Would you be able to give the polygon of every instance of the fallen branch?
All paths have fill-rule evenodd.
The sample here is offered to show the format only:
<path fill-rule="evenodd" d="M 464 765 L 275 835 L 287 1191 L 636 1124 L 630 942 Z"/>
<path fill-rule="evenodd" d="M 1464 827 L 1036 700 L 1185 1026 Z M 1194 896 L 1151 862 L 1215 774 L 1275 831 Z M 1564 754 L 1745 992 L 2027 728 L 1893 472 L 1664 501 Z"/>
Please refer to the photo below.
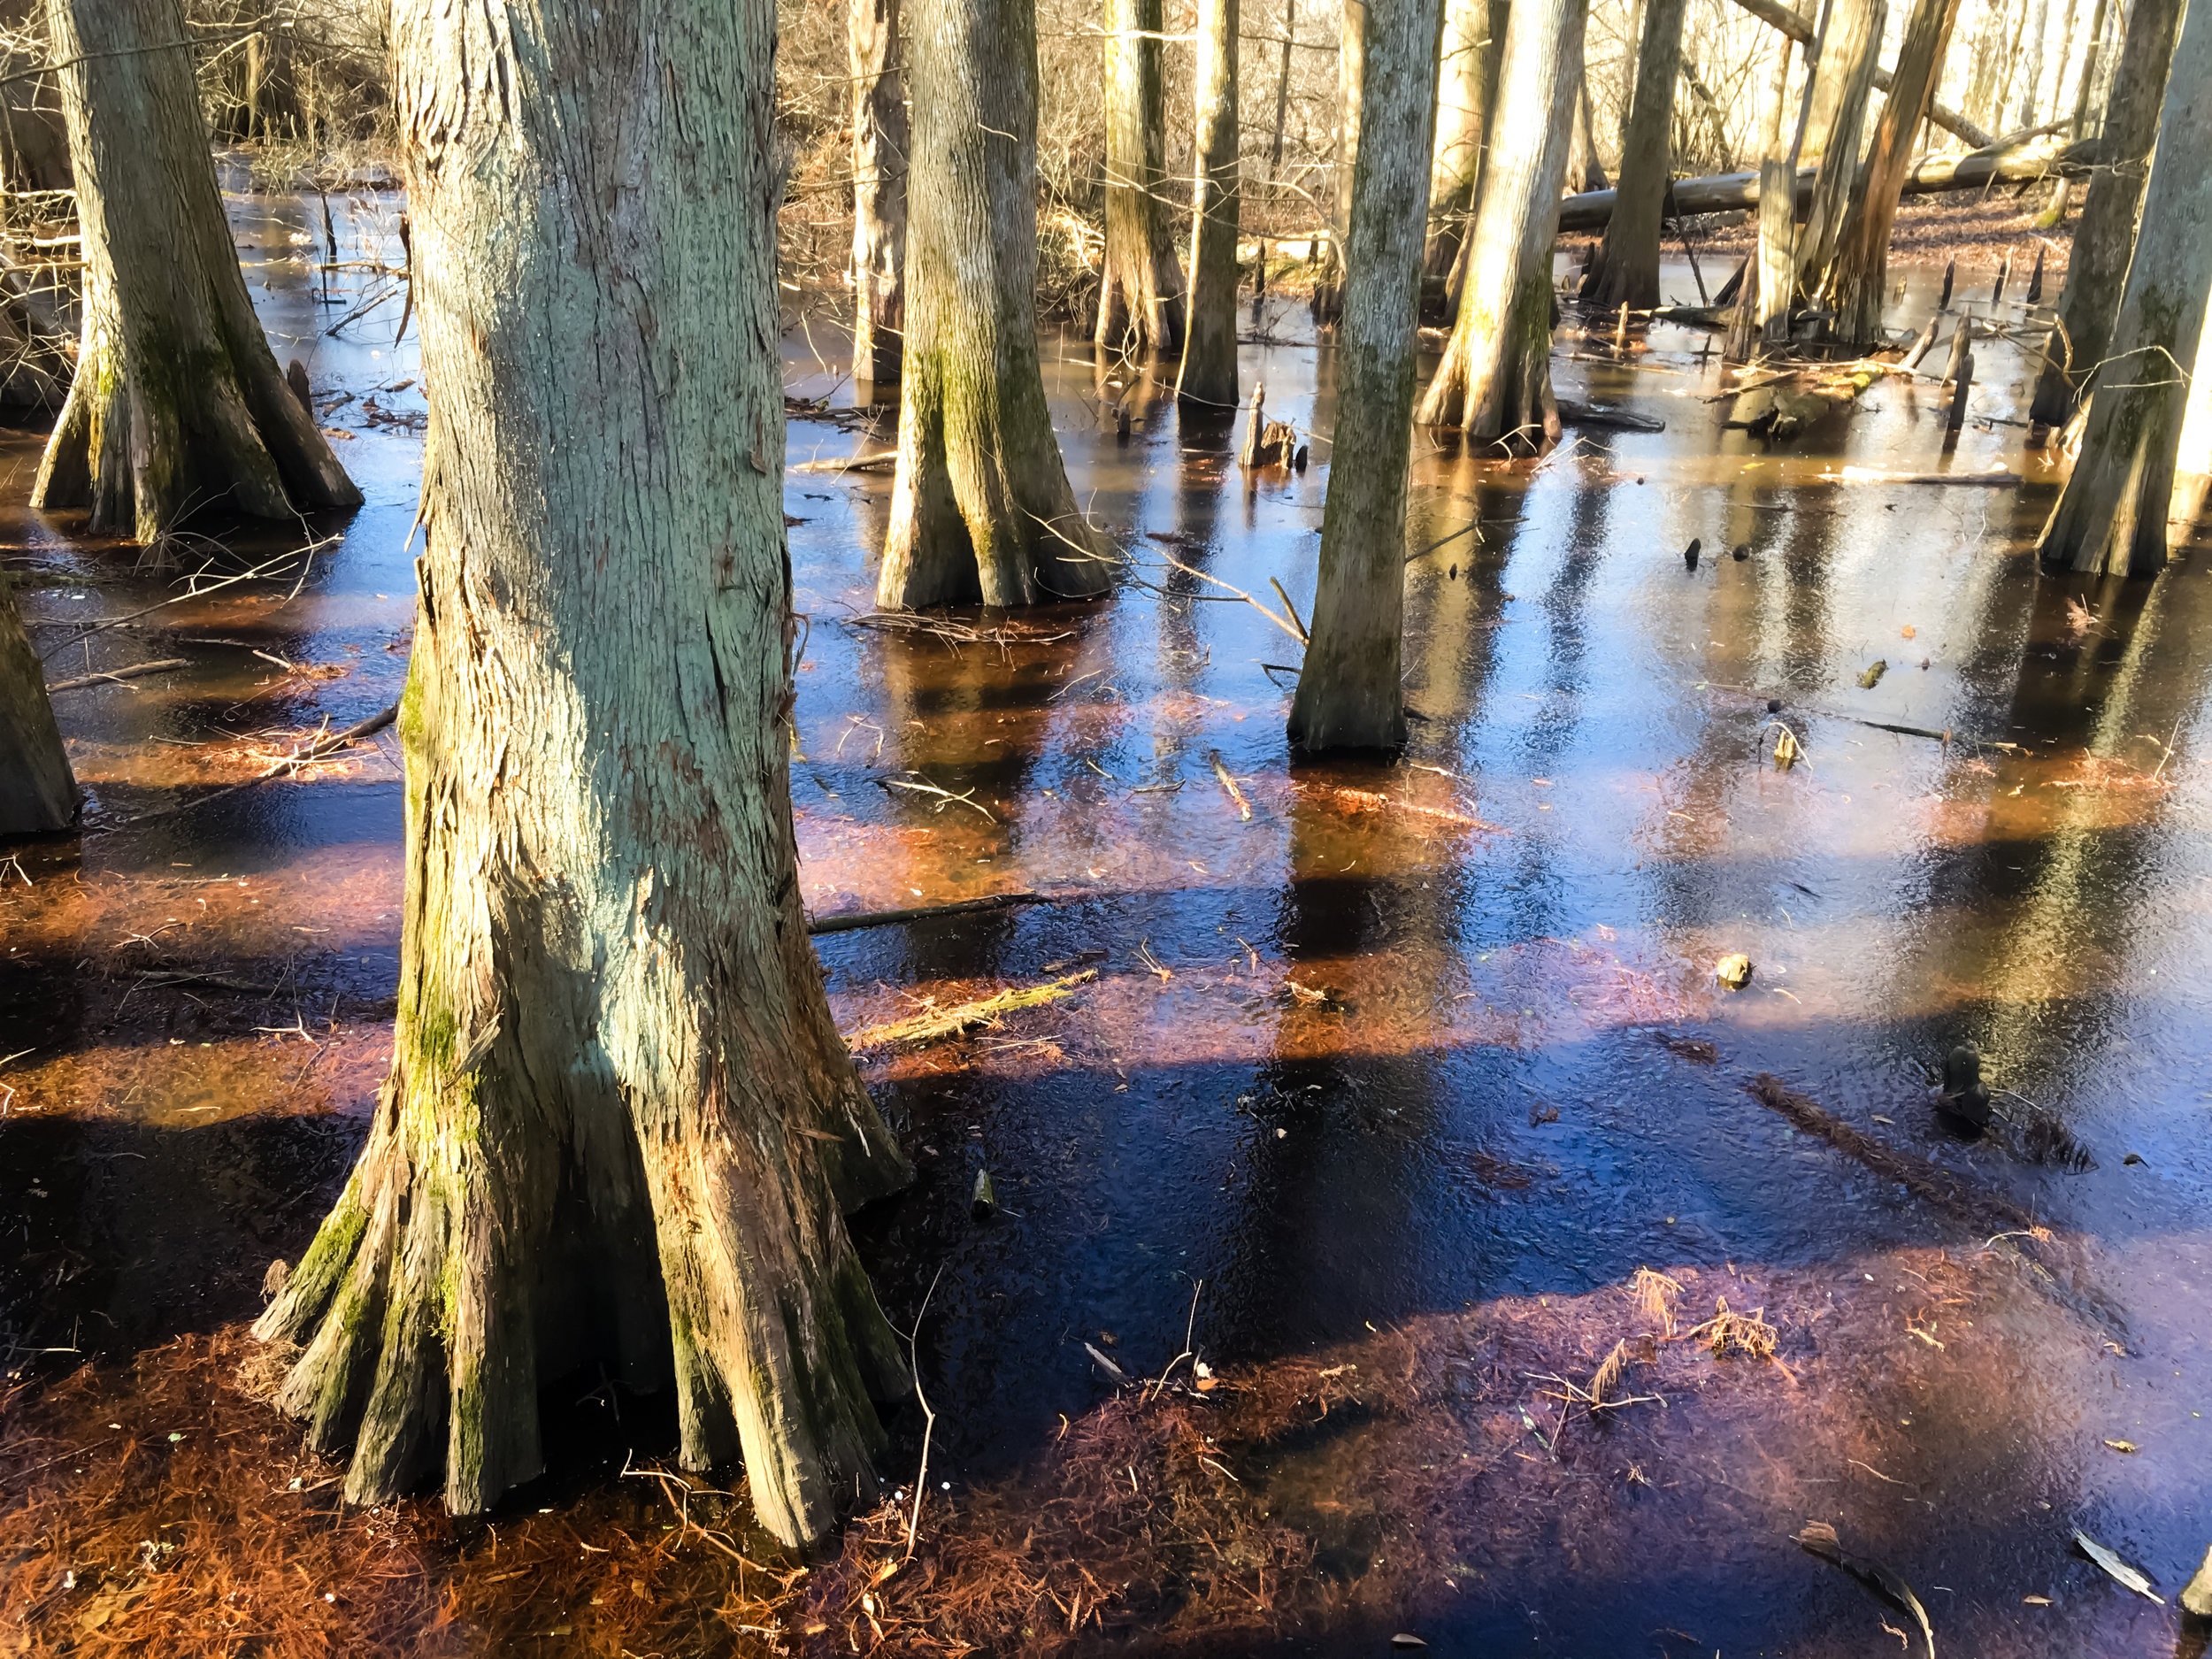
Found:
<path fill-rule="evenodd" d="M 1253 815 L 1248 801 L 1225 766 L 1217 750 L 1211 752 L 1210 757 L 1212 769 L 1222 787 L 1239 810 L 1240 821 L 1250 821 Z"/>
<path fill-rule="evenodd" d="M 124 820 L 127 827 L 185 812 L 330 757 L 354 741 L 371 736 L 394 724 L 399 708 L 396 703 L 369 718 L 342 731 L 318 740 L 298 753 L 276 761 L 257 777 L 196 797 Z"/>
<path fill-rule="evenodd" d="M 1608 406 L 1591 404 L 1564 398 L 1557 400 L 1557 408 L 1562 422 L 1605 429 L 1647 433 L 1663 433 L 1666 424 L 1662 420 Z"/>
<path fill-rule="evenodd" d="M 1053 902 L 1052 898 L 1032 890 L 1021 890 L 961 900 L 936 905 L 903 908 L 884 911 L 846 913 L 810 920 L 806 930 L 813 936 L 930 920 L 938 918 L 970 914 L 1031 904 Z"/>
<path fill-rule="evenodd" d="M 992 1023 L 1006 1012 L 1061 1000 L 1071 995 L 1075 987 L 1096 979 L 1096 970 L 1090 969 L 1035 986 L 1016 989 L 950 1008 L 867 1027 L 846 1037 L 847 1048 L 855 1050 L 895 1044 L 927 1042 Z"/>
<path fill-rule="evenodd" d="M 894 449 L 871 455 L 832 459 L 825 459 L 793 464 L 788 470 L 800 472 L 815 473 L 824 472 L 841 473 L 850 472 L 879 472 L 895 468 L 898 452 Z"/>
<path fill-rule="evenodd" d="M 45 688 L 50 697 L 61 693 L 82 689 L 107 683 L 119 683 L 189 666 L 188 659 L 165 659 L 91 674 L 74 679 L 50 683 Z"/>
<path fill-rule="evenodd" d="M 1823 475 L 1823 481 L 1943 486 L 1950 485 L 1999 488 L 2016 488 L 2024 482 L 2020 474 L 2005 468 L 1973 472 L 1897 472 L 1846 465 L 1838 473 Z"/>

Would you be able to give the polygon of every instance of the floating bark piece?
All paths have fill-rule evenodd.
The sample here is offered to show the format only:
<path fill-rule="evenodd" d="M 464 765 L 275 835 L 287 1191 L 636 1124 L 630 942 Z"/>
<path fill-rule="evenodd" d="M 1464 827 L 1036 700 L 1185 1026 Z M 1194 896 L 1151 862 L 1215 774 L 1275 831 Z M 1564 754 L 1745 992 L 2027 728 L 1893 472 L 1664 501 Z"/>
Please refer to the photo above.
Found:
<path fill-rule="evenodd" d="M 1748 956 L 1742 953 L 1732 953 L 1721 958 L 1716 964 L 1715 972 L 1718 982 L 1732 990 L 1740 989 L 1750 982 L 1754 973 L 1754 966 Z"/>
<path fill-rule="evenodd" d="M 50 683 L 45 689 L 50 696 L 65 692 L 82 689 L 107 683 L 119 683 L 190 666 L 188 659 L 165 659 L 90 674 L 70 680 Z"/>
<path fill-rule="evenodd" d="M 1801 1548 L 1831 1563 L 1880 1597 L 1916 1619 L 1925 1644 L 1928 1659 L 1935 1659 L 1932 1624 L 1925 1609 L 1908 1582 L 1890 1568 L 1876 1561 L 1850 1555 L 1842 1549 L 1834 1526 L 1822 1522 L 1810 1522 L 1794 1537 Z"/>
<path fill-rule="evenodd" d="M 1563 398 L 1556 401 L 1562 422 L 1605 429 L 1660 434 L 1666 429 L 1663 420 L 1604 405 L 1590 404 Z"/>
<path fill-rule="evenodd" d="M 2198 1620 L 2212 1620 L 2212 1548 L 2208 1548 L 2204 1559 L 2178 1598 L 2185 1613 Z"/>
<path fill-rule="evenodd" d="M 848 1049 L 855 1050 L 895 1044 L 929 1042 L 991 1023 L 1006 1012 L 1064 999 L 1078 987 L 1096 980 L 1096 970 L 1087 970 L 1038 985 L 1008 991 L 986 998 L 864 1028 L 845 1038 Z"/>
<path fill-rule="evenodd" d="M 849 931 L 926 921 L 945 917 L 978 913 L 1008 908 L 1055 902 L 1051 897 L 1031 889 L 979 896 L 935 905 L 911 907 L 881 911 L 840 914 L 810 920 L 807 932 L 817 936 Z"/>

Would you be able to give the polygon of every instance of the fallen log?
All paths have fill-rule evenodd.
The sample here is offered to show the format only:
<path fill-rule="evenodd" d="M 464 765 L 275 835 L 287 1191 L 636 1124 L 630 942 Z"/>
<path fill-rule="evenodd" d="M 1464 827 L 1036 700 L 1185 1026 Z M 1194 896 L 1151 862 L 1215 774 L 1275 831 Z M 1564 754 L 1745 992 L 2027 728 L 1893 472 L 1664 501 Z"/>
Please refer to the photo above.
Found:
<path fill-rule="evenodd" d="M 1743 10 L 1809 50 L 1815 42 L 1813 25 L 1788 7 L 1771 0 L 1736 0 L 1736 4 Z M 1994 137 L 1962 115 L 1934 101 L 1928 111 L 1928 119 L 1978 148 L 1990 144 Z M 1878 66 L 1873 73 L 1873 85 L 1886 95 L 1892 90 L 1893 78 L 1891 73 Z"/>
<path fill-rule="evenodd" d="M 1611 406 L 1586 403 L 1570 399 L 1557 399 L 1558 411 L 1563 423 L 1606 429 L 1646 433 L 1659 433 L 1665 431 L 1665 423 L 1658 419 L 1633 413 Z"/>
<path fill-rule="evenodd" d="M 1907 196 L 1981 188 L 1994 180 L 2032 180 L 2078 164 L 2041 148 L 2032 151 L 2016 150 L 1928 158 L 1908 173 L 1901 192 Z M 1759 174 L 1747 172 L 1677 180 L 1673 188 L 1678 212 L 1689 215 L 1746 210 L 1757 206 L 1761 196 Z M 1562 200 L 1558 228 L 1563 234 L 1602 230 L 1612 214 L 1616 192 L 1609 189 L 1570 195 Z M 1795 182 L 1796 210 L 1801 212 L 1809 203 L 1816 170 L 1801 167 Z"/>

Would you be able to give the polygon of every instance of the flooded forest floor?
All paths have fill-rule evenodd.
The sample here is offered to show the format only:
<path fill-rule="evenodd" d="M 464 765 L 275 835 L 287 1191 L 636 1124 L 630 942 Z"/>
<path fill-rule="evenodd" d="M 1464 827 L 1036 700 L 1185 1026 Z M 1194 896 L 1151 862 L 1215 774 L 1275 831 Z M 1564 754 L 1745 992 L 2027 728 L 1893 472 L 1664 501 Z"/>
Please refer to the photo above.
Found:
<path fill-rule="evenodd" d="M 854 1229 L 927 1400 L 890 1416 L 889 1497 L 811 1559 L 750 1526 L 741 1482 L 676 1474 L 670 1408 L 588 1377 L 546 1402 L 552 1471 L 489 1518 L 452 1523 L 432 1498 L 357 1512 L 264 1399 L 273 1364 L 247 1335 L 272 1260 L 295 1260 L 348 1167 L 388 1056 L 397 965 L 402 794 L 388 732 L 293 776 L 216 794 L 395 700 L 413 620 L 408 540 L 422 439 L 419 363 L 373 273 L 323 273 L 301 203 L 237 198 L 237 233 L 280 357 L 301 356 L 368 505 L 313 541 L 254 530 L 174 546 L 168 571 L 24 507 L 42 434 L 0 432 L 0 550 L 42 649 L 88 808 L 81 833 L 0 857 L 0 1654 L 1384 1653 L 1402 1632 L 1440 1654 L 1843 1655 L 1930 1646 L 1984 1655 L 2201 1654 L 2171 1603 L 2212 1535 L 2209 1013 L 2211 565 L 2193 544 L 2152 585 L 2042 580 L 2029 550 L 2056 479 L 2021 442 L 2033 318 L 2013 298 L 1990 307 L 1967 430 L 1947 449 L 1937 388 L 1890 378 L 1786 443 L 1735 430 L 1712 337 L 1657 326 L 1617 358 L 1608 323 L 1562 323 L 1561 393 L 1664 420 L 1658 434 L 1585 429 L 1533 464 L 1417 445 L 1408 541 L 1407 752 L 1396 764 L 1294 762 L 1283 736 L 1294 641 L 1231 588 L 1310 608 L 1333 411 L 1330 352 L 1287 301 L 1249 316 L 1242 373 L 1313 446 L 1310 472 L 1241 472 L 1229 426 L 1182 421 L 1158 380 L 1049 336 L 1048 387 L 1078 498 L 1129 555 L 1127 580 L 1095 605 L 904 623 L 871 612 L 890 479 L 841 464 L 883 450 L 819 315 L 787 332 L 789 540 L 808 634 L 791 766 L 807 900 L 817 918 L 1018 892 L 1041 902 L 818 941 L 846 1031 L 1087 972 L 1070 995 L 938 1042 L 864 1046 L 868 1078 L 921 1174 Z M 1965 1137 L 1934 1110 L 1933 1067 L 1970 1041 L 1999 1094 L 1990 1132 Z M 361 196 L 339 213 L 344 257 L 397 261 L 396 202 Z M 1900 267 L 1895 325 L 1920 326 L 1941 266 Z M 2078 1548 L 2078 1531 L 2142 1571 L 2163 1602 L 2122 1587 Z M 1897 481 L 2007 468 L 2010 487 Z M 1856 1576 L 1796 1538 L 1825 1525 Z M 154 659 L 185 666 L 127 682 L 96 676 Z"/>

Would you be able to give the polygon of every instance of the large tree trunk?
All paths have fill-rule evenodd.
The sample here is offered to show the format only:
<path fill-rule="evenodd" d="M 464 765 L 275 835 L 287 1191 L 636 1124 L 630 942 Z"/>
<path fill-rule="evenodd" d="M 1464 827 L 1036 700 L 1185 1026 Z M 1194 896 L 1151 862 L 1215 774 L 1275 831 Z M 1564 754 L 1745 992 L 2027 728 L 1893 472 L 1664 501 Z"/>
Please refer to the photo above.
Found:
<path fill-rule="evenodd" d="M 1791 35 L 1780 33 L 1773 46 L 1773 59 L 1761 120 L 1759 153 L 1762 160 L 1778 157 L 1782 154 L 1782 130 L 1786 117 L 1790 65 L 1794 42 Z"/>
<path fill-rule="evenodd" d="M 909 130 L 899 55 L 900 0 L 849 0 L 849 60 L 853 80 L 853 155 L 855 225 L 852 255 L 856 301 L 853 364 L 855 379 L 879 388 L 895 388 L 900 380 L 904 324 L 903 290 Z"/>
<path fill-rule="evenodd" d="M 1240 198 L 1238 153 L 1238 0 L 1199 0 L 1195 91 L 1194 200 L 1188 334 L 1176 386 L 1178 398 L 1229 411 L 1238 403 L 1236 305 Z"/>
<path fill-rule="evenodd" d="M 1878 62 L 1886 14 L 1886 0 L 1833 0 L 1828 31 L 1814 71 L 1809 116 L 1799 153 L 1803 157 L 1818 157 L 1820 166 L 1796 250 L 1800 285 L 1808 294 L 1819 291 L 1832 259 L 1858 173 L 1858 159 L 1874 70 Z"/>
<path fill-rule="evenodd" d="M 1650 0 L 1646 9 L 1634 96 L 1612 216 L 1579 291 L 1583 299 L 1610 308 L 1649 309 L 1658 303 L 1663 212 L 1671 176 L 1673 93 L 1681 68 L 1681 36 L 1687 0 Z"/>
<path fill-rule="evenodd" d="M 0 572 L 0 839 L 65 830 L 78 811 L 76 785 L 46 692 L 42 664 L 26 634 L 6 574 Z"/>
<path fill-rule="evenodd" d="M 1449 275 L 1467 232 L 1477 197 L 1486 134 L 1488 79 L 1485 69 L 1495 49 L 1490 27 L 1494 0 L 1447 0 L 1436 136 L 1431 170 L 1429 220 L 1424 254 L 1424 276 L 1440 280 Z"/>
<path fill-rule="evenodd" d="M 2187 367 L 2195 364 L 2212 286 L 2212 7 L 2190 7 L 2171 57 L 2154 158 L 2144 196 L 2142 219 L 2106 364 L 2093 384 L 2081 450 L 2040 540 L 2039 553 L 2046 568 L 2140 576 L 2154 574 L 2168 563 L 2167 521 L 2187 395 Z"/>
<path fill-rule="evenodd" d="M 1827 327 L 1832 337 L 1857 348 L 1884 343 L 1882 316 L 1886 292 L 1886 255 L 1904 180 L 1912 165 L 1911 149 L 1941 70 L 1962 0 L 1916 0 L 1897 59 L 1893 91 L 1883 107 L 1870 153 L 1857 179 L 1823 297 L 1835 314 Z"/>
<path fill-rule="evenodd" d="M 2088 376 L 2105 357 L 2128 273 L 2152 152 L 2159 139 L 2161 110 L 2184 7 L 2183 0 L 2132 0 L 2102 122 L 2101 165 L 2088 188 L 2071 246 L 2067 277 L 2033 396 L 2030 419 L 2039 425 L 2060 428 L 2070 419 Z"/>
<path fill-rule="evenodd" d="M 303 510 L 357 506 L 362 498 L 278 369 L 249 298 L 218 188 L 179 0 L 48 0 L 48 21 L 70 134 L 85 261 L 82 335 L 77 373 L 37 473 L 31 503 L 42 510 L 88 506 L 91 529 L 155 541 L 188 511 L 205 506 L 280 519 Z"/>
<path fill-rule="evenodd" d="M 1538 449 L 1557 440 L 1561 428 L 1549 374 L 1552 318 L 1552 250 L 1580 81 L 1586 0 L 1517 0 L 1511 10 L 1502 57 L 1500 93 L 1481 198 L 1468 251 L 1467 272 L 1452 338 L 1415 416 L 1422 424 L 1458 426 L 1477 441 L 1508 440 L 1517 447 Z"/>
<path fill-rule="evenodd" d="M 1432 154 L 1441 0 L 1368 0 L 1362 148 L 1353 193 L 1352 257 L 1337 356 L 1337 408 L 1312 629 L 1288 722 L 1291 742 L 1310 752 L 1351 748 L 1395 748 L 1406 734 L 1401 676 L 1404 570 L 1404 525 L 1422 246 L 1427 217 L 1427 164 Z"/>
<path fill-rule="evenodd" d="M 1163 193 L 1165 179 L 1161 0 L 1106 0 L 1104 35 L 1105 195 L 1103 266 L 1094 338 L 1100 348 L 1141 353 L 1179 348 L 1185 330 L 1182 274 L 1174 252 Z"/>
<path fill-rule="evenodd" d="M 1101 544 L 1078 511 L 1050 421 L 1039 362 L 1034 293 L 1037 65 L 1034 0 L 941 0 L 910 20 L 914 127 L 909 181 L 908 335 L 895 484 L 877 601 L 885 610 L 971 602 L 1002 607 L 1096 595 L 1109 585 Z"/>
<path fill-rule="evenodd" d="M 415 654 L 399 722 L 406 753 L 406 882 L 396 1053 L 359 1164 L 259 1334 L 309 1341 L 280 1395 L 321 1451 L 353 1442 L 345 1499 L 378 1504 L 442 1468 L 449 1507 L 476 1512 L 542 1469 L 539 1392 L 580 1366 L 642 1388 L 673 1380 L 685 1466 L 744 1457 L 757 1515 L 786 1540 L 818 1535 L 871 1477 L 881 1432 L 868 1397 L 902 1392 L 901 1357 L 843 1228 L 839 1200 L 882 1193 L 907 1172 L 833 1026 L 801 911 L 786 763 L 794 629 L 779 496 L 784 436 L 776 340 L 772 0 L 666 0 L 635 11 L 577 0 L 511 0 L 496 9 L 398 0 L 392 15 L 394 91 L 412 219 L 431 416 Z"/>

